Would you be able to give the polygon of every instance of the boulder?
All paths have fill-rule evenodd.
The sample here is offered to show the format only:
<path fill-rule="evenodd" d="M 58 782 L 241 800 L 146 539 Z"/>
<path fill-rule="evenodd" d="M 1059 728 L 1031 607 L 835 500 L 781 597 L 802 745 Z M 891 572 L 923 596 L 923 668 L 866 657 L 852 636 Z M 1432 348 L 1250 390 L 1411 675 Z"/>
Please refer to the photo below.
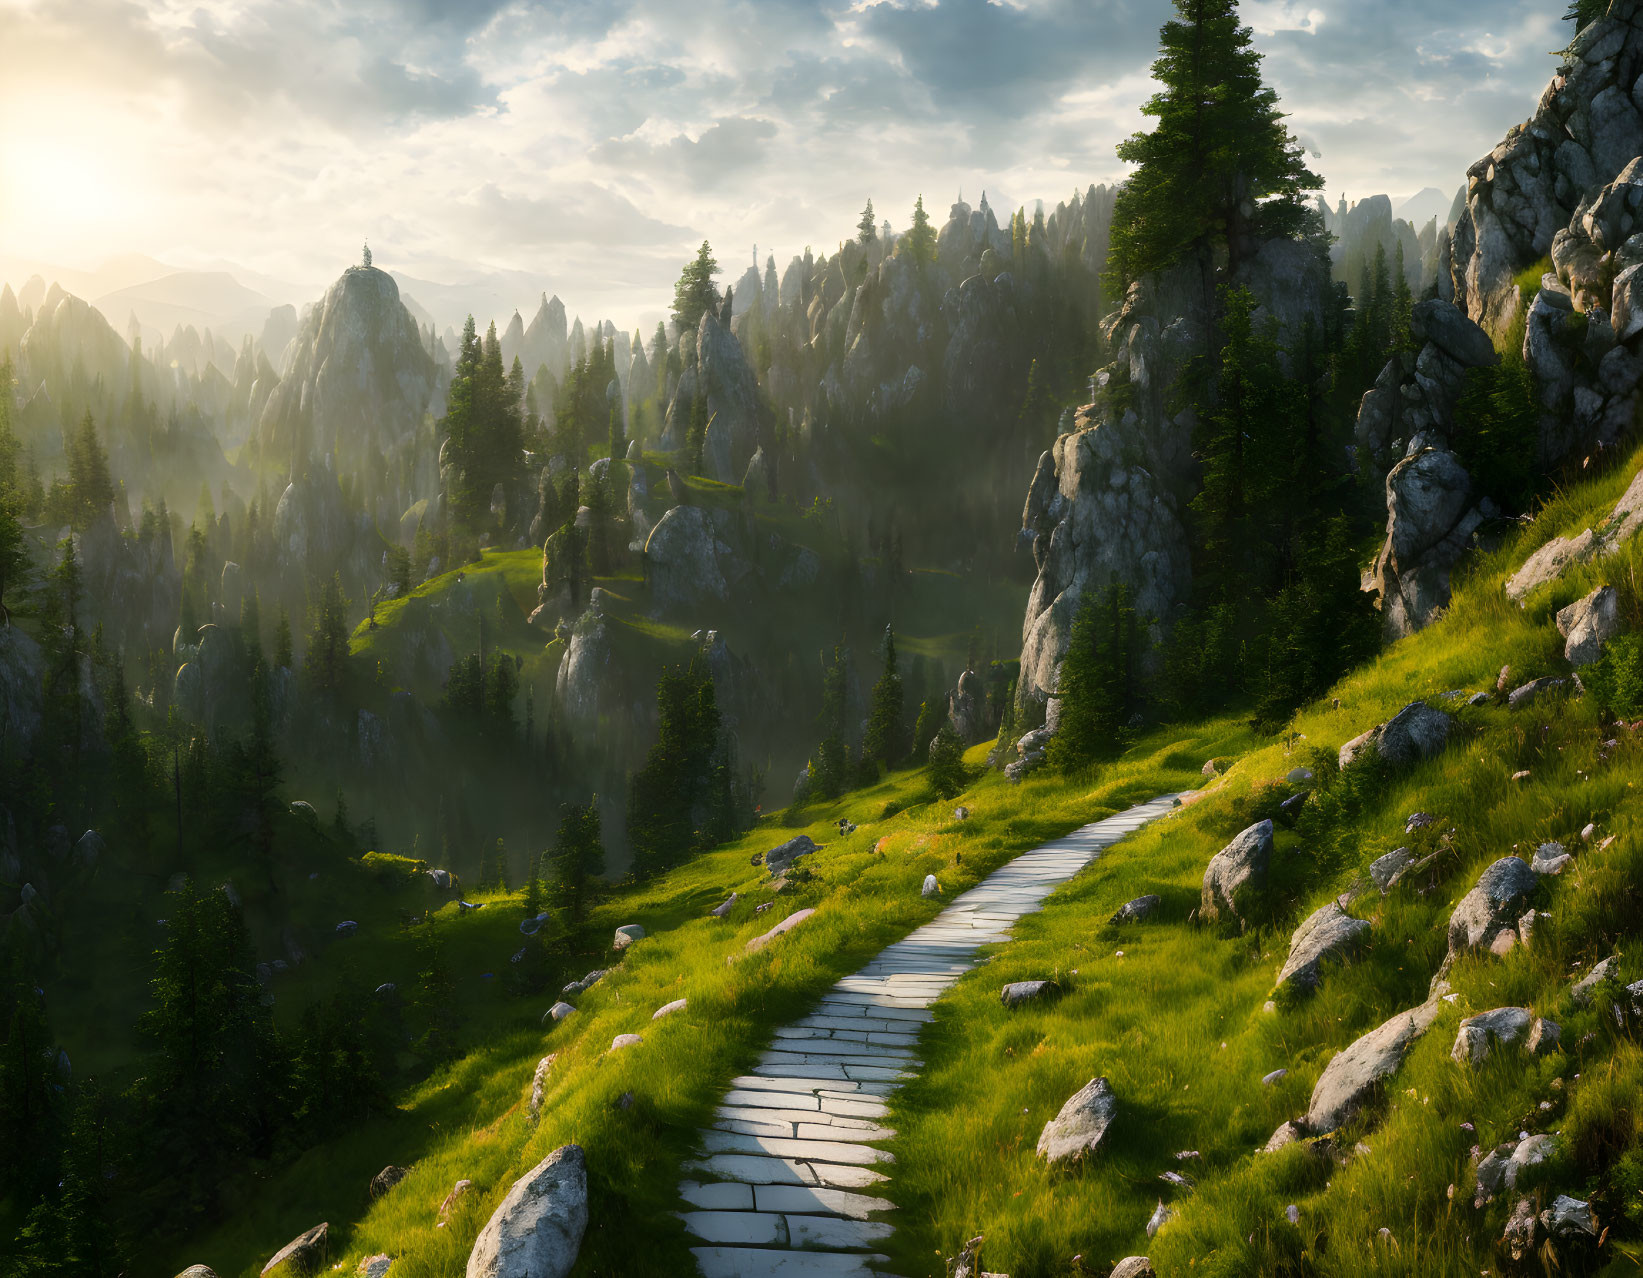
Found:
<path fill-rule="evenodd" d="M 643 549 L 653 598 L 662 608 L 688 610 L 711 604 L 723 604 L 730 599 L 730 586 L 721 563 L 721 555 L 730 555 L 729 547 L 720 542 L 708 514 L 700 507 L 679 505 L 666 512 L 651 531 Z"/>
<path fill-rule="evenodd" d="M 1573 862 L 1573 858 L 1566 851 L 1563 844 L 1555 842 L 1549 842 L 1540 845 L 1536 850 L 1530 863 L 1531 869 L 1538 875 L 1557 875 Z"/>
<path fill-rule="evenodd" d="M 1559 1193 L 1550 1207 L 1542 1211 L 1538 1219 L 1543 1229 L 1556 1241 L 1593 1243 L 1600 1235 L 1598 1221 L 1588 1202 Z"/>
<path fill-rule="evenodd" d="M 1046 1124 L 1037 1143 L 1037 1154 L 1052 1165 L 1086 1158 L 1097 1150 L 1117 1114 L 1116 1099 L 1106 1077 L 1097 1077 L 1067 1100 L 1055 1118 Z"/>
<path fill-rule="evenodd" d="M 1131 1256 L 1120 1260 L 1110 1273 L 1108 1278 L 1156 1278 L 1156 1274 L 1147 1257 L 1141 1256 Z"/>
<path fill-rule="evenodd" d="M 1278 976 L 1277 985 L 1291 984 L 1293 988 L 1311 990 L 1318 985 L 1323 964 L 1328 961 L 1345 962 L 1354 954 L 1372 929 L 1370 922 L 1348 916 L 1333 900 L 1309 916 L 1292 935 L 1288 956 Z"/>
<path fill-rule="evenodd" d="M 533 1074 L 528 1110 L 530 1118 L 533 1123 L 539 1120 L 545 1097 L 548 1081 L 556 1055 L 550 1054 L 540 1059 Z"/>
<path fill-rule="evenodd" d="M 1338 1129 L 1373 1099 L 1384 1080 L 1397 1071 L 1411 1047 L 1430 1028 L 1444 1005 L 1437 997 L 1418 1007 L 1397 1014 L 1332 1057 L 1314 1087 L 1304 1126 L 1313 1135 L 1325 1135 Z"/>
<path fill-rule="evenodd" d="M 321 1223 L 300 1235 L 284 1246 L 266 1263 L 261 1272 L 264 1278 L 300 1278 L 320 1272 L 328 1263 L 328 1223 Z"/>
<path fill-rule="evenodd" d="M 563 1001 L 558 1001 L 545 1013 L 542 1024 L 546 1025 L 550 1020 L 556 1024 L 575 1012 L 575 1007 Z"/>
<path fill-rule="evenodd" d="M 730 912 L 741 898 L 739 893 L 733 892 L 725 901 L 710 911 L 710 915 L 721 919 L 727 917 Z"/>
<path fill-rule="evenodd" d="M 686 1008 L 688 1003 L 687 998 L 679 998 L 663 1005 L 653 1013 L 652 1020 L 658 1020 L 663 1017 Z"/>
<path fill-rule="evenodd" d="M 1006 1008 L 1013 1008 L 1029 1002 L 1050 996 L 1057 992 L 1057 988 L 1052 982 L 1045 980 L 1032 980 L 1006 984 L 1001 990 L 1001 1001 Z"/>
<path fill-rule="evenodd" d="M 1161 902 L 1161 896 L 1150 894 L 1128 901 L 1114 913 L 1109 922 L 1115 924 L 1142 921 L 1151 916 Z"/>
<path fill-rule="evenodd" d="M 564 997 L 571 997 L 583 993 L 604 977 L 607 973 L 607 969 L 596 969 L 584 975 L 584 977 L 576 981 L 568 983 L 563 987 L 561 992 Z"/>
<path fill-rule="evenodd" d="M 813 854 L 821 849 L 808 835 L 802 834 L 769 851 L 765 856 L 765 863 L 773 879 L 785 873 L 799 858 Z"/>
<path fill-rule="evenodd" d="M 1516 710 L 1525 708 L 1567 686 L 1569 680 L 1555 677 L 1544 677 L 1521 685 L 1509 693 L 1507 701 L 1509 709 Z"/>
<path fill-rule="evenodd" d="M 623 951 L 637 941 L 643 939 L 647 935 L 643 925 L 633 924 L 619 926 L 615 931 L 612 948 L 618 952 Z"/>
<path fill-rule="evenodd" d="M 400 1182 L 407 1175 L 407 1169 L 393 1165 L 386 1166 L 373 1177 L 369 1185 L 369 1197 L 374 1201 L 386 1194 Z"/>
<path fill-rule="evenodd" d="M 513 1185 L 475 1241 L 466 1268 L 466 1278 L 567 1278 L 577 1260 L 588 1221 L 586 1161 L 580 1145 L 566 1145 L 555 1151 Z"/>
<path fill-rule="evenodd" d="M 801 924 L 815 913 L 814 908 L 807 908 L 793 913 L 765 933 L 750 940 L 743 949 L 746 954 L 757 953 L 777 938 Z"/>
<path fill-rule="evenodd" d="M 1502 1249 L 1516 1262 L 1522 1262 L 1536 1251 L 1541 1235 L 1539 1222 L 1535 1214 L 1532 1200 L 1526 1198 L 1518 1201 L 1505 1225 L 1501 1241 Z"/>
<path fill-rule="evenodd" d="M 1451 1058 L 1461 1064 L 1476 1065 L 1486 1058 L 1497 1045 L 1504 1047 L 1516 1045 L 1527 1036 L 1534 1018 L 1530 1009 L 1519 1007 L 1501 1007 L 1466 1018 L 1461 1023 L 1451 1051 Z"/>
<path fill-rule="evenodd" d="M 1241 893 L 1256 892 L 1264 887 L 1273 848 L 1273 826 L 1271 820 L 1264 820 L 1244 831 L 1212 858 L 1204 874 L 1201 896 L 1200 915 L 1213 921 L 1225 913 L 1235 918 L 1241 917 L 1236 900 Z"/>
<path fill-rule="evenodd" d="M 206 1265 L 196 1264 L 188 1267 L 175 1276 L 178 1278 L 218 1278 L 216 1272 Z"/>
<path fill-rule="evenodd" d="M 1617 592 L 1613 587 L 1604 585 L 1557 613 L 1556 620 L 1559 631 L 1566 639 L 1565 658 L 1576 666 L 1588 665 L 1600 659 L 1604 645 L 1621 630 Z"/>
<path fill-rule="evenodd" d="M 1387 853 L 1373 861 L 1369 868 L 1370 877 L 1383 894 L 1387 893 L 1415 863 L 1415 858 L 1408 848 L 1400 848 Z"/>
<path fill-rule="evenodd" d="M 1541 1018 L 1535 1018 L 1524 1044 L 1525 1050 L 1532 1056 L 1546 1055 L 1559 1049 L 1561 1038 L 1561 1027 L 1557 1023 Z"/>
<path fill-rule="evenodd" d="M 392 1268 L 393 1258 L 385 1254 L 381 1253 L 361 1259 L 355 1273 L 361 1278 L 386 1278 Z"/>
<path fill-rule="evenodd" d="M 1381 595 L 1385 630 L 1390 639 L 1402 638 L 1425 627 L 1449 605 L 1451 573 L 1471 543 L 1474 533 L 1495 511 L 1487 499 L 1477 503 L 1470 476 L 1453 453 L 1442 447 L 1425 447 L 1400 460 L 1386 477 L 1387 537 L 1373 571 Z"/>
<path fill-rule="evenodd" d="M 643 1041 L 640 1035 L 632 1033 L 625 1033 L 614 1036 L 609 1050 L 614 1051 L 640 1045 Z"/>
<path fill-rule="evenodd" d="M 921 887 L 921 896 L 927 898 L 935 897 L 941 894 L 941 888 L 939 882 L 933 874 L 927 874 Z"/>
<path fill-rule="evenodd" d="M 1414 702 L 1404 708 L 1389 721 L 1346 743 L 1339 752 L 1339 764 L 1343 769 L 1367 751 L 1372 752 L 1391 765 L 1401 767 L 1435 755 L 1445 748 L 1454 720 L 1450 715 L 1423 702 Z"/>
<path fill-rule="evenodd" d="M 1538 884 L 1538 876 L 1520 857 L 1510 856 L 1496 861 L 1481 874 L 1476 884 L 1454 909 L 1448 928 L 1448 963 L 1461 954 L 1480 949 L 1494 949 L 1499 938 L 1505 933 L 1511 933 L 1514 943 L 1517 938 L 1516 925 Z"/>
<path fill-rule="evenodd" d="M 1605 986 L 1614 987 L 1619 985 L 1620 967 L 1618 956 L 1610 956 L 1593 965 L 1589 972 L 1573 985 L 1571 992 L 1574 1002 L 1580 1006 L 1589 1006 L 1599 991 Z"/>

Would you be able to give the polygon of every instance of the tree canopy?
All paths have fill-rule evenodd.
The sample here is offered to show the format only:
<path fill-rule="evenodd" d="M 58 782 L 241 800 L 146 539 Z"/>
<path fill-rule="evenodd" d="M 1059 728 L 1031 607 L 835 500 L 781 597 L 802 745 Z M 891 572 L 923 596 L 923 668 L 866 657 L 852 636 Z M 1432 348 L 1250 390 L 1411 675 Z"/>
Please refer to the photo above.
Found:
<path fill-rule="evenodd" d="M 719 270 L 708 241 L 704 240 L 696 256 L 684 269 L 675 287 L 673 316 L 680 334 L 695 331 L 704 313 L 717 310 L 720 300 L 712 280 Z"/>
<path fill-rule="evenodd" d="M 1118 146 L 1118 157 L 1137 166 L 1116 198 L 1109 268 L 1119 286 L 1196 254 L 1207 258 L 1216 247 L 1225 247 L 1236 266 L 1242 243 L 1248 236 L 1299 233 L 1313 216 L 1303 197 L 1323 184 L 1306 166 L 1304 150 L 1288 131 L 1274 91 L 1263 83 L 1250 29 L 1240 23 L 1236 0 L 1174 0 L 1178 16 L 1163 26 L 1153 74 L 1163 87 L 1141 109 L 1158 122 L 1151 132 L 1134 134 Z"/>

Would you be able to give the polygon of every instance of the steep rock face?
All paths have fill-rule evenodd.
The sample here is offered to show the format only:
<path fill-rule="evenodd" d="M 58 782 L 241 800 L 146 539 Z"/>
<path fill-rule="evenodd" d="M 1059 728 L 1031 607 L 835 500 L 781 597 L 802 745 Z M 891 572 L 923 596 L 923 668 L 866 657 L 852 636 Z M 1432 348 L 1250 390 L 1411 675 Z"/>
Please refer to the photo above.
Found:
<path fill-rule="evenodd" d="M 305 319 L 293 342 L 287 374 L 270 396 L 259 426 L 259 445 L 266 462 L 291 466 L 299 475 L 311 457 L 334 457 L 340 473 L 360 473 L 368 493 L 382 498 L 393 519 L 421 493 L 412 494 L 416 440 L 436 385 L 435 365 L 391 275 L 371 267 L 349 267 Z"/>
<path fill-rule="evenodd" d="M 1076 414 L 1072 433 L 1062 435 L 1041 458 L 1024 506 L 1022 538 L 1031 538 L 1038 570 L 1024 621 L 1020 694 L 1042 696 L 1052 692 L 1083 590 L 1124 584 L 1138 613 L 1149 620 L 1159 640 L 1189 593 L 1192 573 L 1183 513 L 1198 480 L 1190 446 L 1196 417 L 1190 407 L 1174 413 L 1169 394 L 1183 368 L 1202 349 L 1209 311 L 1204 281 L 1193 268 L 1179 268 L 1133 283 L 1121 309 L 1102 324 L 1118 357 L 1097 375 L 1097 384 L 1109 393 Z M 1271 316 L 1284 334 L 1297 333 L 1307 321 L 1321 322 L 1330 288 L 1327 261 L 1304 244 L 1272 240 L 1247 255 L 1238 280 L 1256 296 L 1259 316 Z"/>
<path fill-rule="evenodd" d="M 1450 576 L 1480 526 L 1496 512 L 1487 497 L 1475 504 L 1472 480 L 1453 453 L 1444 448 L 1429 447 L 1410 452 L 1387 476 L 1387 538 L 1375 564 L 1375 582 L 1381 593 L 1385 629 L 1390 639 L 1412 634 L 1433 620 L 1450 601 Z"/>
<path fill-rule="evenodd" d="M 710 312 L 703 315 L 697 334 L 697 365 L 700 390 L 705 397 L 708 422 L 703 443 L 703 473 L 720 482 L 734 484 L 742 477 L 758 444 L 760 417 L 757 381 L 738 341 Z"/>
<path fill-rule="evenodd" d="M 175 561 L 170 530 L 147 526 L 137 537 L 122 536 L 111 513 L 105 512 L 84 533 L 76 535 L 77 554 L 81 567 L 85 610 L 81 619 L 90 628 L 101 624 L 110 643 L 137 652 L 161 650 L 170 645 L 181 599 L 181 573 Z"/>
<path fill-rule="evenodd" d="M 1555 238 L 1570 222 L 1586 194 L 1610 181 L 1643 152 L 1643 86 L 1637 82 L 1643 63 L 1643 6 L 1638 0 L 1614 0 L 1607 14 L 1580 33 L 1541 98 L 1535 114 L 1468 170 L 1467 203 L 1454 231 L 1452 283 L 1456 304 L 1491 333 L 1505 333 L 1521 310 L 1521 297 L 1512 277 L 1552 251 Z"/>
<path fill-rule="evenodd" d="M 556 688 L 558 700 L 565 713 L 577 727 L 596 727 L 601 714 L 618 709 L 619 691 L 615 685 L 616 668 L 613 664 L 611 647 L 606 623 L 601 612 L 591 607 L 575 622 L 557 673 Z"/>
<path fill-rule="evenodd" d="M 1411 318 L 1411 332 L 1420 349 L 1414 356 L 1396 355 L 1361 401 L 1354 434 L 1359 464 L 1386 467 L 1409 442 L 1424 434 L 1448 432 L 1469 369 L 1499 364 L 1499 357 L 1487 334 L 1449 302 L 1432 298 L 1416 305 Z"/>

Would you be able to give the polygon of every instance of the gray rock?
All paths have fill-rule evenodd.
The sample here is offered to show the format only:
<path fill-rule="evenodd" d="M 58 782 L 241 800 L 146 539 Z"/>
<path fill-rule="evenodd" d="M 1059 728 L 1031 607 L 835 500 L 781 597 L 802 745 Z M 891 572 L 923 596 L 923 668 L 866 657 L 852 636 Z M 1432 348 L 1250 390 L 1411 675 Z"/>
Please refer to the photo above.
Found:
<path fill-rule="evenodd" d="M 545 1013 L 542 1019 L 543 1025 L 547 1025 L 550 1021 L 556 1023 L 574 1013 L 576 1009 L 571 1005 L 563 1001 L 558 1001 Z"/>
<path fill-rule="evenodd" d="M 1146 1232 L 1149 1238 L 1153 1238 L 1175 1213 L 1163 1204 L 1160 1199 L 1146 1225 Z"/>
<path fill-rule="evenodd" d="M 1400 460 L 1386 477 L 1387 536 L 1373 572 L 1381 595 L 1385 629 L 1390 638 L 1400 638 L 1424 628 L 1450 604 L 1450 577 L 1491 508 L 1476 502 L 1471 478 L 1456 456 L 1444 448 L 1426 447 Z"/>
<path fill-rule="evenodd" d="M 811 855 L 821 849 L 808 835 L 802 834 L 770 850 L 764 858 L 772 879 L 784 875 L 799 858 Z"/>
<path fill-rule="evenodd" d="M 614 1051 L 640 1045 L 643 1041 L 642 1036 L 632 1033 L 625 1033 L 614 1036 L 609 1050 Z"/>
<path fill-rule="evenodd" d="M 1314 989 L 1319 984 L 1322 964 L 1329 961 L 1344 962 L 1353 956 L 1372 928 L 1368 921 L 1349 917 L 1336 902 L 1330 902 L 1307 918 L 1292 935 L 1288 956 L 1278 976 L 1277 985 L 1291 984 L 1297 989 Z"/>
<path fill-rule="evenodd" d="M 578 617 L 567 638 L 555 677 L 555 690 L 560 706 L 573 724 L 588 730 L 595 729 L 603 717 L 622 707 L 620 669 L 614 654 L 609 624 L 599 612 L 590 606 Z"/>
<path fill-rule="evenodd" d="M 1128 901 L 1116 911 L 1109 921 L 1114 924 L 1142 921 L 1151 916 L 1161 902 L 1161 896 L 1150 894 Z"/>
<path fill-rule="evenodd" d="M 475 1241 L 466 1268 L 466 1278 L 566 1278 L 576 1263 L 588 1221 L 586 1161 L 580 1145 L 566 1145 L 551 1154 L 513 1185 Z"/>
<path fill-rule="evenodd" d="M 1285 1068 L 1280 1068 L 1270 1072 L 1262 1077 L 1261 1081 L 1264 1086 L 1272 1086 L 1281 1081 L 1287 1076 L 1289 1071 Z"/>
<path fill-rule="evenodd" d="M 1399 848 L 1383 855 L 1372 862 L 1369 868 L 1370 877 L 1383 894 L 1389 891 L 1415 863 L 1415 858 L 1408 848 Z"/>
<path fill-rule="evenodd" d="M 1619 986 L 1620 967 L 1619 956 L 1610 956 L 1596 963 L 1587 974 L 1573 985 L 1571 993 L 1576 1005 L 1589 1006 L 1600 989 L 1605 986 Z"/>
<path fill-rule="evenodd" d="M 1533 590 L 1558 579 L 1568 567 L 1608 554 L 1612 547 L 1592 529 L 1588 528 L 1572 538 L 1554 537 L 1538 548 L 1506 583 L 1505 590 L 1510 599 L 1520 603 Z"/>
<path fill-rule="evenodd" d="M 720 542 L 707 513 L 700 507 L 679 505 L 666 512 L 652 530 L 643 550 L 649 567 L 653 599 L 663 608 L 688 610 L 728 602 L 731 592 L 722 558 L 729 556 L 729 547 Z"/>
<path fill-rule="evenodd" d="M 584 992 L 595 984 L 607 974 L 607 969 L 597 969 L 587 973 L 582 979 L 567 984 L 563 987 L 561 992 L 564 997 L 571 997 Z"/>
<path fill-rule="evenodd" d="M 1044 980 L 1032 980 L 1006 984 L 1001 990 L 1001 999 L 1005 1007 L 1014 1008 L 1031 1001 L 1051 996 L 1057 992 L 1057 988 L 1052 982 Z"/>
<path fill-rule="evenodd" d="M 618 952 L 623 951 L 637 941 L 645 938 L 646 932 L 643 926 L 638 924 L 621 925 L 615 929 L 612 948 Z"/>
<path fill-rule="evenodd" d="M 1524 709 L 1537 701 L 1567 686 L 1568 679 L 1552 677 L 1544 677 L 1519 686 L 1508 695 L 1508 707 L 1513 710 Z"/>
<path fill-rule="evenodd" d="M 266 1263 L 261 1272 L 264 1278 L 302 1278 L 319 1272 L 328 1264 L 328 1223 L 321 1223 L 300 1235 L 287 1244 Z"/>
<path fill-rule="evenodd" d="M 1301 1124 L 1293 1121 L 1286 1121 L 1278 1127 L 1260 1152 L 1269 1153 L 1276 1152 L 1306 1137 L 1306 1130 Z"/>
<path fill-rule="evenodd" d="M 1552 1238 L 1565 1242 L 1573 1240 L 1588 1242 L 1596 1239 L 1599 1235 L 1599 1223 L 1588 1202 L 1559 1193 L 1551 1206 L 1541 1213 L 1539 1219 L 1541 1226 Z"/>
<path fill-rule="evenodd" d="M 1618 602 L 1618 594 L 1612 586 L 1599 586 L 1590 594 L 1559 611 L 1556 618 L 1558 629 L 1566 639 L 1565 658 L 1578 667 L 1596 662 L 1602 654 L 1603 646 L 1621 630 Z"/>
<path fill-rule="evenodd" d="M 548 1079 L 557 1054 L 550 1054 L 540 1059 L 533 1074 L 528 1110 L 530 1120 L 534 1123 L 539 1120 L 542 1107 L 544 1103 Z"/>
<path fill-rule="evenodd" d="M 941 894 L 941 888 L 939 882 L 933 874 L 927 874 L 921 887 L 921 896 L 925 898 L 931 898 Z"/>
<path fill-rule="evenodd" d="M 1452 1059 L 1463 1064 L 1476 1065 L 1486 1058 L 1497 1045 L 1504 1047 L 1516 1045 L 1527 1037 L 1534 1018 L 1530 1009 L 1519 1007 L 1501 1007 L 1466 1018 L 1461 1023 L 1451 1051 Z"/>
<path fill-rule="evenodd" d="M 688 1004 L 688 999 L 683 997 L 667 1003 L 657 1009 L 652 1015 L 652 1020 L 657 1020 L 686 1008 Z"/>
<path fill-rule="evenodd" d="M 205 1264 L 195 1264 L 188 1267 L 175 1276 L 175 1278 L 218 1278 L 217 1273 Z"/>
<path fill-rule="evenodd" d="M 387 1278 L 393 1264 L 393 1257 L 381 1253 L 362 1259 L 356 1271 L 360 1278 Z"/>
<path fill-rule="evenodd" d="M 1055 1118 L 1046 1124 L 1037 1143 L 1037 1154 L 1053 1165 L 1087 1158 L 1098 1149 L 1118 1112 L 1116 1099 L 1106 1077 L 1097 1077 L 1067 1100 Z"/>
<path fill-rule="evenodd" d="M 369 1185 L 369 1197 L 373 1200 L 380 1198 L 397 1185 L 407 1175 L 407 1169 L 393 1165 L 385 1167 L 374 1176 Z"/>
<path fill-rule="evenodd" d="M 1304 1126 L 1309 1133 L 1322 1136 L 1338 1129 L 1370 1101 L 1384 1081 L 1398 1070 L 1409 1050 L 1435 1021 L 1443 1005 L 1437 998 L 1410 1010 L 1397 1014 L 1332 1057 L 1314 1087 Z"/>
<path fill-rule="evenodd" d="M 1273 826 L 1269 819 L 1248 828 L 1212 858 L 1205 872 L 1202 886 L 1200 912 L 1202 917 L 1212 920 L 1220 918 L 1223 912 L 1235 918 L 1240 917 L 1236 902 L 1240 893 L 1260 891 L 1264 887 L 1273 847 Z"/>
<path fill-rule="evenodd" d="M 1483 871 L 1473 889 L 1466 894 L 1453 912 L 1448 928 L 1448 952 L 1450 960 L 1468 950 L 1493 949 L 1502 933 L 1511 932 L 1516 939 L 1516 922 L 1521 916 L 1538 884 L 1538 876 L 1521 858 L 1511 856 L 1499 859 Z"/>
<path fill-rule="evenodd" d="M 1347 742 L 1339 751 L 1339 764 L 1343 769 L 1360 757 L 1375 754 L 1395 766 L 1403 766 L 1435 755 L 1445 748 L 1453 720 L 1451 715 L 1416 701 L 1407 706 L 1390 720 Z"/>
<path fill-rule="evenodd" d="M 1561 843 L 1549 842 L 1540 845 L 1536 850 L 1530 864 L 1535 873 L 1543 876 L 1560 874 L 1573 860 Z"/>
<path fill-rule="evenodd" d="M 724 902 L 709 912 L 712 917 L 725 918 L 741 898 L 739 893 L 734 892 Z"/>
<path fill-rule="evenodd" d="M 1131 1256 L 1120 1260 L 1107 1278 L 1157 1278 L 1148 1258 L 1143 1256 Z"/>

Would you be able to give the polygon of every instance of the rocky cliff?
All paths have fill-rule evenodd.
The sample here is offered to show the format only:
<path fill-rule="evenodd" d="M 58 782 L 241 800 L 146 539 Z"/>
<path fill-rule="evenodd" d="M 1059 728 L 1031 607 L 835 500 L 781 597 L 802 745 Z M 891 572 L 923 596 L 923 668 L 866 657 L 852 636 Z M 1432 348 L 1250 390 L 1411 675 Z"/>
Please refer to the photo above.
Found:
<path fill-rule="evenodd" d="M 1191 566 L 1184 514 L 1198 478 L 1191 447 L 1196 414 L 1173 403 L 1172 388 L 1187 362 L 1203 351 L 1210 314 L 1209 300 L 1195 269 L 1179 268 L 1132 284 L 1120 310 L 1103 322 L 1103 331 L 1117 357 L 1095 377 L 1101 393 L 1040 458 L 1023 511 L 1022 539 L 1031 542 L 1037 569 L 1024 620 L 1019 694 L 1041 698 L 1053 690 L 1082 592 L 1122 583 L 1158 639 L 1191 590 Z M 1297 334 L 1308 321 L 1321 325 L 1330 289 L 1328 260 L 1308 244 L 1275 239 L 1248 255 L 1238 277 L 1285 333 Z"/>
<path fill-rule="evenodd" d="M 397 285 L 389 274 L 369 266 L 349 267 L 304 320 L 292 344 L 286 375 L 269 396 L 258 426 L 257 443 L 263 465 L 298 477 L 323 458 L 332 458 L 336 474 L 360 476 L 362 495 L 381 523 L 392 527 L 406 506 L 433 493 L 424 489 L 431 479 L 431 438 L 422 429 L 435 387 L 436 370 L 414 320 L 401 301 Z"/>

